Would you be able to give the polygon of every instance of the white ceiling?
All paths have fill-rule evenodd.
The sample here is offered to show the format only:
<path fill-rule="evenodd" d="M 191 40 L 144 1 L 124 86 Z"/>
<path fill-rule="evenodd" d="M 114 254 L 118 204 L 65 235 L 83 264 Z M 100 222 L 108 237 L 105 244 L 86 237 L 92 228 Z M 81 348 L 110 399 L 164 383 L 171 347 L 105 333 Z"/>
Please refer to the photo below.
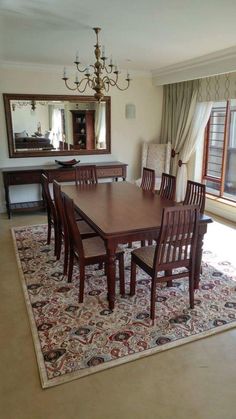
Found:
<path fill-rule="evenodd" d="M 158 69 L 188 60 L 236 45 L 236 32 L 235 28 L 236 12 L 236 0 L 107 0 L 0 0 L 0 57 L 1 61 L 25 62 L 58 65 L 71 65 L 78 49 L 83 64 L 94 62 L 93 47 L 96 39 L 91 27 L 98 26 L 102 27 L 101 38 L 101 43 L 106 46 L 106 55 L 112 54 L 121 68 L 146 71 Z"/>

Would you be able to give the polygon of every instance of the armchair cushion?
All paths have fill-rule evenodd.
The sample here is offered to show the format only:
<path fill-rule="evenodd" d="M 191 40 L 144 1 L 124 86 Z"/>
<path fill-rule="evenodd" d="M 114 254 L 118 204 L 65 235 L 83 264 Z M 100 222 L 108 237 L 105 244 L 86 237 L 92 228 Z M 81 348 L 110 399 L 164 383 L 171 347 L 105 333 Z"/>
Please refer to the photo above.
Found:
<path fill-rule="evenodd" d="M 171 143 L 164 144 L 154 143 L 150 143 L 144 142 L 142 148 L 142 154 L 141 171 L 145 167 L 155 170 L 155 190 L 160 190 L 161 178 L 163 172 L 169 174 L 170 170 L 171 147 Z M 137 186 L 141 186 L 141 178 L 136 181 Z"/>

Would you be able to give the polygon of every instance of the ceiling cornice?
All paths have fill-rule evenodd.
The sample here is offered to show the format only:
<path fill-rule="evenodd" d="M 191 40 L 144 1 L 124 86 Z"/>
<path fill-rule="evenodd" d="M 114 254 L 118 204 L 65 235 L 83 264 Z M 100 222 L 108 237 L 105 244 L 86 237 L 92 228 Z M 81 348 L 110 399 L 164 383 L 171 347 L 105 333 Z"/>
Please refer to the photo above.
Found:
<path fill-rule="evenodd" d="M 229 48 L 209 54 L 190 60 L 185 61 L 180 63 L 165 67 L 152 71 L 153 79 L 153 83 L 156 85 L 161 85 L 174 83 L 189 80 L 201 78 L 215 75 L 225 73 L 232 72 L 236 71 L 236 46 Z"/>
<path fill-rule="evenodd" d="M 28 71 L 49 72 L 60 74 L 62 75 L 63 73 L 63 65 L 54 64 L 39 63 L 23 62 L 3 60 L 0 59 L 0 69 L 15 69 Z M 150 71 L 136 70 L 131 70 L 129 71 L 132 79 L 133 76 L 137 77 L 146 78 L 152 78 L 152 72 Z M 67 65 L 66 67 L 68 71 L 69 72 L 74 73 L 75 71 L 75 66 L 70 65 L 72 66 Z M 127 71 L 127 70 L 120 69 L 124 74 L 125 76 Z"/>

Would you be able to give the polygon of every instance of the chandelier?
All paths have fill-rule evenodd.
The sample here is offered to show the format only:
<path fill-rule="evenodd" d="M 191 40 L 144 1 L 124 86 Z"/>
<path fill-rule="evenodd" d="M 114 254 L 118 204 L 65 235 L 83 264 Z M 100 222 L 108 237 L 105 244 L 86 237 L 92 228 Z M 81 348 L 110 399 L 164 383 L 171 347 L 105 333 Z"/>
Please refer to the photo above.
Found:
<path fill-rule="evenodd" d="M 111 57 L 109 65 L 106 60 L 108 59 L 105 55 L 105 48 L 103 47 L 101 53 L 101 46 L 99 43 L 98 35 L 101 29 L 97 27 L 93 29 L 96 34 L 96 41 L 95 48 L 94 52 L 96 59 L 95 63 L 88 66 L 84 68 L 80 68 L 81 64 L 77 53 L 74 63 L 78 72 L 80 73 L 84 73 L 84 76 L 80 81 L 77 73 L 74 83 L 75 87 L 69 86 L 66 69 L 65 67 L 62 80 L 64 80 L 66 86 L 69 90 L 78 91 L 81 93 L 84 93 L 87 87 L 92 88 L 95 92 L 94 96 L 97 101 L 101 101 L 104 96 L 105 92 L 108 92 L 111 86 L 116 86 L 119 90 L 123 91 L 128 89 L 131 80 L 128 72 L 125 81 L 127 82 L 125 87 L 119 87 L 118 82 L 120 72 L 118 69 L 117 65 L 114 65 Z M 92 69 L 90 73 L 90 68 Z"/>

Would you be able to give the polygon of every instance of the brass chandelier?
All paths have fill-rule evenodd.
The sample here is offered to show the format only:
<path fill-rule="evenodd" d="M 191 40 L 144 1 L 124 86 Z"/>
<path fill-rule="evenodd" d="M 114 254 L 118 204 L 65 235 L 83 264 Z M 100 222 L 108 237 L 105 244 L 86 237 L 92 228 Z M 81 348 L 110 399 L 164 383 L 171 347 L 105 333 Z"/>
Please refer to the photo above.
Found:
<path fill-rule="evenodd" d="M 117 65 L 114 65 L 111 57 L 109 65 L 107 62 L 108 57 L 105 57 L 105 51 L 104 46 L 101 53 L 101 46 L 99 43 L 98 35 L 101 29 L 97 27 L 93 29 L 96 34 L 96 41 L 95 48 L 94 52 L 96 59 L 95 63 L 88 66 L 84 68 L 80 68 L 81 64 L 77 53 L 74 63 L 78 72 L 80 73 L 84 73 L 84 76 L 80 81 L 77 74 L 74 83 L 75 87 L 69 86 L 68 79 L 65 67 L 64 72 L 62 80 L 64 80 L 65 84 L 68 89 L 73 91 L 77 90 L 81 93 L 84 93 L 87 87 L 92 88 L 95 92 L 94 96 L 97 101 L 101 101 L 104 96 L 105 92 L 108 92 L 111 86 L 116 86 L 119 90 L 123 91 L 128 89 L 131 80 L 128 72 L 127 74 L 126 81 L 127 83 L 125 87 L 120 87 L 118 84 L 118 80 L 120 72 L 118 69 Z M 90 67 L 93 70 L 90 73 Z"/>

